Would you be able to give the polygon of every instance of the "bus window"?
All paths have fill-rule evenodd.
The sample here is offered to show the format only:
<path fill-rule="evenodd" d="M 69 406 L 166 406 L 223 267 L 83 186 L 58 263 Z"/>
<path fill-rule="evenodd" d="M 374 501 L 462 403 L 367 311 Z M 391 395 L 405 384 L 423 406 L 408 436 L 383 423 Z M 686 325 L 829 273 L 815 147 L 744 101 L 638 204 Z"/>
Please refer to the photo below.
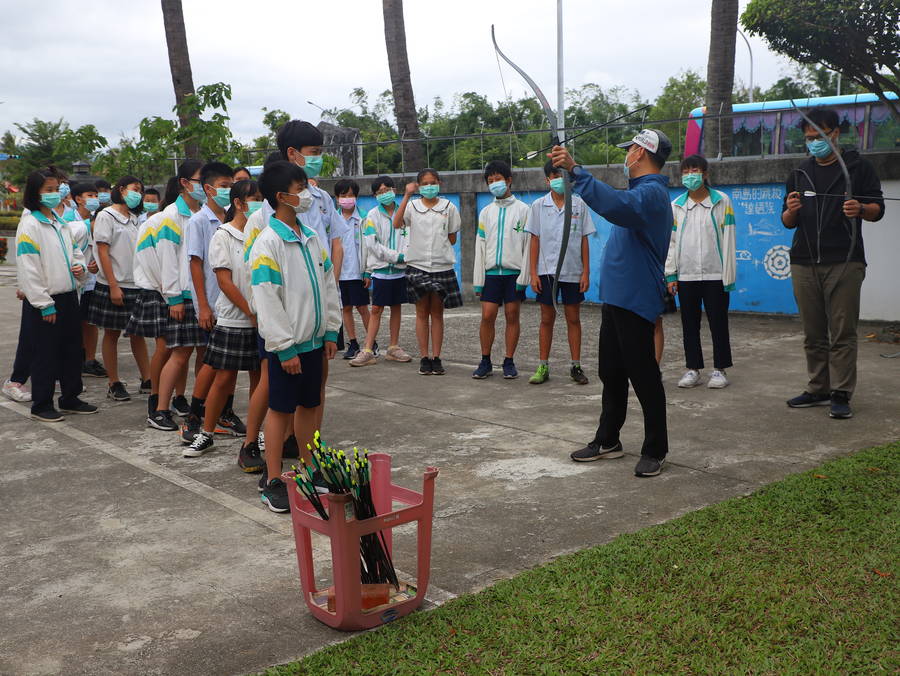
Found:
<path fill-rule="evenodd" d="M 893 118 L 885 104 L 876 104 L 871 107 L 869 135 L 867 147 L 874 150 L 888 150 L 900 148 L 900 123 Z"/>

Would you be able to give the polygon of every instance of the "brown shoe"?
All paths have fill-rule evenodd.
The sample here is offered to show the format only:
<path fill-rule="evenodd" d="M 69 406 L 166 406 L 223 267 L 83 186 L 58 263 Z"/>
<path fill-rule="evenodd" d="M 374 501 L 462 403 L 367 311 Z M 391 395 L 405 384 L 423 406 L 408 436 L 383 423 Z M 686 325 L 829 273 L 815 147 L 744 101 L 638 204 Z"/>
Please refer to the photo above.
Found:
<path fill-rule="evenodd" d="M 389 346 L 386 352 L 386 360 L 406 363 L 411 361 L 412 357 L 407 353 L 398 345 Z"/>

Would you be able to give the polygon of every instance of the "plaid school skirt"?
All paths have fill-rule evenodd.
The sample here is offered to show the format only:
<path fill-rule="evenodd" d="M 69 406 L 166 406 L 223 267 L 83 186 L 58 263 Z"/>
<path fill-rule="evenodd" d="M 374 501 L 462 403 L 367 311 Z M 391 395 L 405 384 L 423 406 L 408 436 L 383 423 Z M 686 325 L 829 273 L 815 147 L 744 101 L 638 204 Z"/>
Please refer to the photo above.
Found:
<path fill-rule="evenodd" d="M 193 305 L 190 300 L 185 300 L 183 304 L 184 310 L 184 316 L 181 322 L 174 319 L 167 313 L 167 322 L 165 332 L 166 346 L 169 348 L 206 346 L 210 335 L 200 327 Z"/>
<path fill-rule="evenodd" d="M 113 304 L 110 297 L 110 287 L 98 281 L 91 296 L 87 320 L 91 324 L 106 329 L 121 331 L 125 329 L 132 314 L 141 291 L 137 288 L 122 288 L 124 299 L 124 305 L 118 306 Z"/>
<path fill-rule="evenodd" d="M 125 334 L 153 338 L 164 337 L 168 321 L 168 308 L 161 294 L 153 290 L 142 289 L 136 302 L 132 313 L 125 328 Z"/>
<path fill-rule="evenodd" d="M 407 295 L 410 303 L 415 303 L 421 298 L 425 298 L 430 292 L 435 292 L 442 298 L 444 307 L 449 309 L 463 306 L 463 301 L 454 269 L 441 272 L 429 273 L 407 265 L 406 272 Z"/>
<path fill-rule="evenodd" d="M 260 369 L 260 359 L 257 347 L 256 329 L 252 328 L 228 327 L 216 325 L 212 331 L 204 358 L 204 362 L 215 369 L 234 371 L 251 371 Z"/>

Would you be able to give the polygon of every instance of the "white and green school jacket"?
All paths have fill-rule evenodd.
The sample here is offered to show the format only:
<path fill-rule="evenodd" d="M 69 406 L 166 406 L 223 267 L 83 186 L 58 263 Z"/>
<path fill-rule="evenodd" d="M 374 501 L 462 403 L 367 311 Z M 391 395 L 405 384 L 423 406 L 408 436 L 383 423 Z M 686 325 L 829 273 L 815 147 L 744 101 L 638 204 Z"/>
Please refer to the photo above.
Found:
<path fill-rule="evenodd" d="M 180 304 L 191 300 L 191 283 L 188 257 L 183 253 L 184 235 L 187 223 L 193 214 L 184 199 L 180 196 L 163 210 L 146 221 L 144 225 L 155 219 L 152 235 L 154 248 L 158 260 L 161 288 L 160 292 L 169 306 Z M 139 240 L 137 246 L 141 246 Z"/>
<path fill-rule="evenodd" d="M 22 291 L 31 305 L 40 311 L 43 316 L 55 314 L 56 310 L 53 295 L 77 291 L 79 283 L 70 268 L 74 265 L 82 265 L 81 279 L 85 276 L 86 265 L 82 251 L 75 241 L 71 228 L 55 214 L 50 219 L 38 210 L 22 216 L 17 227 L 16 240 L 16 260 L 18 289 Z"/>
<path fill-rule="evenodd" d="M 530 282 L 529 261 L 530 242 L 531 238 L 525 229 L 531 208 L 513 196 L 503 199 L 496 199 L 480 211 L 475 246 L 475 259 L 473 275 L 474 292 L 479 293 L 483 290 L 486 275 L 517 275 L 516 283 L 519 290 L 525 289 Z"/>
<path fill-rule="evenodd" d="M 364 278 L 373 277 L 383 279 L 396 279 L 404 276 L 406 267 L 405 256 L 409 242 L 407 226 L 399 229 L 394 227 L 392 217 L 381 204 L 367 213 L 363 228 L 365 257 Z"/>
<path fill-rule="evenodd" d="M 302 224 L 298 217 L 299 234 L 272 215 L 267 228 L 258 235 L 252 247 L 251 286 L 259 333 L 264 340 L 266 350 L 276 354 L 282 363 L 299 354 L 321 348 L 326 341 L 336 342 L 341 322 L 341 308 L 332 263 L 315 230 Z"/>
<path fill-rule="evenodd" d="M 725 291 L 734 291 L 736 275 L 736 238 L 734 213 L 730 199 L 724 193 L 710 188 L 708 197 L 700 203 L 690 203 L 687 191 L 672 202 L 674 220 L 665 270 L 666 282 L 722 280 Z M 689 217 L 689 212 L 701 208 L 702 218 Z"/>

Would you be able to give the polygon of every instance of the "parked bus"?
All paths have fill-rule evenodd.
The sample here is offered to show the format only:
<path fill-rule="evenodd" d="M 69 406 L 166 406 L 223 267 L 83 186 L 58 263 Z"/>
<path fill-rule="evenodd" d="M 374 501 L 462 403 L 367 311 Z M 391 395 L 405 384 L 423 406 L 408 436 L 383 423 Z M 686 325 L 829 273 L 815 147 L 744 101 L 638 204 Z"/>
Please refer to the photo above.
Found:
<path fill-rule="evenodd" d="M 806 152 L 803 136 L 797 125 L 801 117 L 789 100 L 737 104 L 733 106 L 732 128 L 733 132 L 733 156 L 802 153 Z M 893 119 L 887 106 L 874 93 L 795 99 L 797 106 L 804 108 L 823 106 L 835 109 L 841 121 L 841 145 L 855 147 L 861 150 L 879 150 L 900 149 L 900 123 Z M 703 153 L 703 118 L 706 111 L 706 106 L 691 110 L 686 132 L 684 156 Z M 897 94 L 890 92 L 886 94 L 889 100 L 898 100 Z"/>

